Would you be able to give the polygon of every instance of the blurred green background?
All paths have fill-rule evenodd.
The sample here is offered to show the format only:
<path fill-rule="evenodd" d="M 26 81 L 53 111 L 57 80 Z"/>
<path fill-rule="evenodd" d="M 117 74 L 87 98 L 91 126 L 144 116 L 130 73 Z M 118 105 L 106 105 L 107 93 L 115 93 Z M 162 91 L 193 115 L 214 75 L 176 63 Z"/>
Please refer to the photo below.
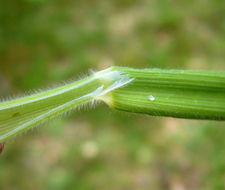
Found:
<path fill-rule="evenodd" d="M 225 70 L 225 1 L 209 0 L 88 0 L 0 0 L 0 96 L 5 98 L 19 95 L 34 89 L 49 87 L 62 81 L 78 79 L 88 74 L 88 69 L 100 70 L 112 65 L 128 66 L 139 68 L 169 68 L 192 69 Z M 106 105 L 100 104 L 93 110 L 86 108 L 74 112 L 68 116 L 51 121 L 46 124 L 8 142 L 3 153 L 0 157 L 0 190 L 70 190 L 90 190 L 94 189 L 121 190 L 127 189 L 132 190 L 146 189 L 163 190 L 167 189 L 176 190 L 225 190 L 225 122 L 197 121 L 155 117 L 121 112 L 109 109 Z"/>

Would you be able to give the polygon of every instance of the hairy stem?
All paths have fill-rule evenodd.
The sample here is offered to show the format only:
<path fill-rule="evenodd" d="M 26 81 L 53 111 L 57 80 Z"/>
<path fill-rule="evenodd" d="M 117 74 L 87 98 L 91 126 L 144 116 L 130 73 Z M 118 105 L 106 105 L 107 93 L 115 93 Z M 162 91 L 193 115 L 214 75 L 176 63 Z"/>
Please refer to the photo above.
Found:
<path fill-rule="evenodd" d="M 89 102 L 92 102 L 99 99 L 99 97 L 104 96 L 110 91 L 126 84 L 132 80 L 130 78 L 118 71 L 117 71 L 110 68 L 103 71 L 96 73 L 91 76 L 77 82 L 65 85 L 57 88 L 21 98 L 5 102 L 0 102 L 0 142 L 5 140 L 45 121 L 59 115 L 69 111 Z"/>

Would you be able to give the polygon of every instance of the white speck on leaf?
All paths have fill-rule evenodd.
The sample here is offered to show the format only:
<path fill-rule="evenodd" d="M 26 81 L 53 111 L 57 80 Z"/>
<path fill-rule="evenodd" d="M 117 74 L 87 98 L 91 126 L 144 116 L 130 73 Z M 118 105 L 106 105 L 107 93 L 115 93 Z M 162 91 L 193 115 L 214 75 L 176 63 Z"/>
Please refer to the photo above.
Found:
<path fill-rule="evenodd" d="M 155 99 L 156 98 L 152 95 L 148 96 L 148 98 L 150 101 L 154 101 Z"/>

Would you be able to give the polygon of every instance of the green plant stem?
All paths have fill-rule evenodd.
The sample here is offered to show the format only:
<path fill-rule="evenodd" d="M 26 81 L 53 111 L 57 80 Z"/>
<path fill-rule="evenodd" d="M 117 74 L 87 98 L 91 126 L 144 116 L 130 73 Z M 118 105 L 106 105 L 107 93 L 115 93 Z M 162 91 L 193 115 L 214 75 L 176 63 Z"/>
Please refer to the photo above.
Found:
<path fill-rule="evenodd" d="M 181 118 L 199 119 L 220 120 L 225 120 L 225 72 L 207 71 L 164 70 L 156 69 L 133 69 L 125 67 L 110 67 L 110 68 L 96 73 L 82 80 L 53 89 L 5 102 L 0 102 L 0 142 L 4 141 L 33 127 L 45 121 L 67 112 L 78 107 L 96 100 L 101 100 L 113 108 L 129 112 L 142 113 L 158 116 L 167 116 Z"/>
<path fill-rule="evenodd" d="M 201 119 L 216 120 L 225 120 L 225 72 L 211 71 L 201 71 L 179 70 L 144 69 L 134 69 L 123 67 L 114 67 L 115 70 L 121 71 L 128 75 L 131 78 L 136 78 L 133 82 L 127 86 L 115 90 L 111 92 L 111 101 L 107 101 L 109 105 L 114 108 L 125 111 L 139 113 L 144 113 L 156 116 L 167 116 L 179 118 Z"/>

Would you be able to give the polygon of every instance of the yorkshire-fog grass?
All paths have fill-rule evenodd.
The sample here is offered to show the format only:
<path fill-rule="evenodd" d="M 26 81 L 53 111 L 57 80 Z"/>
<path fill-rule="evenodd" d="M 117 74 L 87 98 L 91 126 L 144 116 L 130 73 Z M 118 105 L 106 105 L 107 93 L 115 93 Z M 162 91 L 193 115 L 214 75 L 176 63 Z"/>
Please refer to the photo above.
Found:
<path fill-rule="evenodd" d="M 113 108 L 129 112 L 142 113 L 157 116 L 165 116 L 181 118 L 217 120 L 225 120 L 225 72 L 211 71 L 166 70 L 154 69 L 135 69 L 124 67 L 110 67 L 110 68 L 93 74 L 79 81 L 67 84 L 56 88 L 20 98 L 0 103 L 0 142 L 4 141 L 33 127 L 38 125 L 43 122 L 84 105 L 88 103 L 92 103 L 97 100 L 104 102 Z"/>

